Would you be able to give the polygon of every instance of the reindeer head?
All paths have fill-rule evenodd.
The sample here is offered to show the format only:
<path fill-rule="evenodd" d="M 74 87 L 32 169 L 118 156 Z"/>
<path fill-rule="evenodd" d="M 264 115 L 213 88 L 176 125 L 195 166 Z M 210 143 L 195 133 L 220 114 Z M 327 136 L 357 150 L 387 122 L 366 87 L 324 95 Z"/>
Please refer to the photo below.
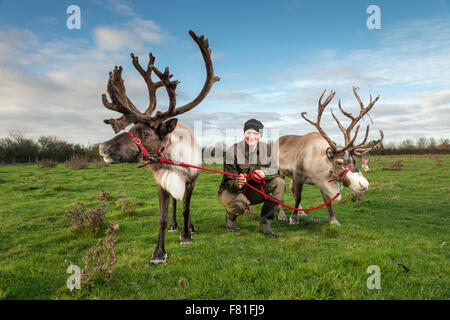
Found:
<path fill-rule="evenodd" d="M 353 91 L 355 96 L 358 101 L 361 108 L 360 114 L 356 117 L 343 110 L 341 106 L 340 99 L 338 104 L 339 108 L 344 115 L 352 120 L 350 124 L 346 129 L 341 123 L 331 110 L 332 115 L 344 135 L 345 143 L 345 147 L 339 147 L 332 141 L 321 127 L 320 122 L 323 112 L 336 93 L 333 90 L 323 104 L 322 99 L 326 91 L 324 90 L 319 100 L 317 121 L 313 122 L 305 117 L 306 111 L 301 114 L 305 120 L 315 126 L 324 139 L 328 142 L 329 146 L 324 150 L 327 158 L 330 163 L 330 176 L 334 179 L 342 182 L 344 186 L 349 187 L 355 191 L 364 191 L 368 189 L 369 185 L 368 181 L 356 167 L 356 163 L 354 156 L 362 157 L 363 154 L 367 154 L 376 147 L 381 144 L 384 137 L 383 133 L 380 129 L 381 138 L 378 143 L 365 144 L 368 137 L 370 126 L 367 125 L 365 137 L 363 141 L 358 145 L 354 145 L 360 127 L 358 124 L 352 139 L 351 136 L 351 131 L 357 123 L 373 106 L 378 101 L 379 96 L 373 100 L 370 96 L 370 102 L 365 108 L 357 93 L 357 89 L 353 86 Z"/>
<path fill-rule="evenodd" d="M 110 124 L 116 134 L 132 123 L 135 125 L 129 130 L 135 137 L 139 139 L 150 154 L 154 154 L 166 143 L 167 137 L 176 127 L 178 121 L 175 117 L 192 109 L 200 103 L 207 95 L 215 82 L 221 79 L 214 74 L 208 40 L 203 36 L 199 37 L 190 29 L 189 34 L 200 48 L 205 64 L 207 75 L 204 86 L 196 98 L 187 104 L 176 108 L 176 88 L 179 82 L 171 79 L 172 77 L 167 66 L 162 74 L 154 65 L 155 58 L 150 52 L 147 70 L 143 69 L 139 62 L 138 58 L 131 53 L 132 62 L 147 84 L 149 96 L 149 105 L 145 112 L 141 113 L 133 104 L 127 96 L 122 74 L 122 67 L 115 67 L 109 75 L 107 90 L 112 102 L 107 100 L 106 93 L 102 95 L 103 104 L 108 109 L 122 113 L 121 118 L 104 120 L 105 124 Z M 106 162 L 114 163 L 123 162 L 136 162 L 142 158 L 139 147 L 128 133 L 125 132 L 117 135 L 112 139 L 99 145 L 99 152 Z M 158 111 L 153 117 L 152 114 L 157 107 L 156 94 L 157 88 L 165 87 L 169 98 L 169 106 L 167 111 L 163 112 Z M 160 79 L 156 83 L 152 79 L 152 71 Z"/>

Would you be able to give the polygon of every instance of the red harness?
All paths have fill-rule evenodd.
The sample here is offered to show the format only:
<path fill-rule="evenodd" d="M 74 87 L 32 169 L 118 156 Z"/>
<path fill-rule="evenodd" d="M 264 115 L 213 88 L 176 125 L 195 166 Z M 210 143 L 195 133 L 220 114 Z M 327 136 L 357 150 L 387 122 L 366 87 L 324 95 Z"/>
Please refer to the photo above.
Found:
<path fill-rule="evenodd" d="M 349 167 L 351 168 L 346 169 L 344 172 L 339 175 L 339 180 L 337 181 L 342 181 L 343 177 L 350 171 L 357 168 L 353 167 Z M 333 178 L 331 179 L 327 182 L 332 182 L 336 180 Z"/>
<path fill-rule="evenodd" d="M 170 139 L 167 144 L 160 148 L 156 153 L 156 157 L 151 156 L 142 143 L 140 139 L 136 137 L 130 132 L 128 133 L 143 152 L 145 159 L 149 160 L 148 162 L 142 165 L 138 166 L 138 169 L 148 165 L 153 161 L 155 161 L 159 164 L 164 163 L 181 166 L 193 168 L 232 176 L 238 177 L 241 175 L 222 171 L 211 169 L 184 163 L 180 162 L 173 161 L 166 158 L 165 151 L 170 143 Z M 275 199 L 264 193 L 263 189 L 263 185 L 266 184 L 265 180 L 257 173 L 253 170 L 249 175 L 245 175 L 246 181 L 245 185 L 255 191 L 263 195 L 267 199 L 269 199 L 287 208 L 298 211 L 309 211 L 314 210 L 320 208 L 329 204 L 337 198 L 340 194 L 339 192 L 332 198 L 324 203 L 318 206 L 310 208 L 305 209 L 292 207 L 281 202 Z M 260 184 L 260 190 L 249 184 L 248 180 L 252 180 L 259 184 Z M 356 167 L 351 167 L 339 175 L 339 178 L 342 179 L 347 172 L 355 168 Z M 254 178 L 255 174 L 259 179 Z M 333 179 L 328 181 L 331 182 L 335 180 Z M 161 158 L 161 152 L 164 155 Z M 248 192 L 247 197 L 248 199 Z"/>
<path fill-rule="evenodd" d="M 140 139 L 134 136 L 134 134 L 129 131 L 128 132 L 128 133 L 132 138 L 135 143 L 136 143 L 143 153 L 144 154 L 144 158 L 150 160 L 157 160 L 161 157 L 160 156 L 162 152 L 165 159 L 166 157 L 165 152 L 167 148 L 171 141 L 169 140 L 167 144 L 162 147 L 156 152 L 155 157 L 151 156 L 142 143 Z"/>

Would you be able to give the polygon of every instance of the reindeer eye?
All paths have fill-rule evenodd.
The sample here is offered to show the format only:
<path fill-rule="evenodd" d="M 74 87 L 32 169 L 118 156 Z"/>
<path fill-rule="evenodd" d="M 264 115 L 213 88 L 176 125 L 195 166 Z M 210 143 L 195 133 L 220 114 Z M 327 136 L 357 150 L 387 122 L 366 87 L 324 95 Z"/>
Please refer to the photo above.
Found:
<path fill-rule="evenodd" d="M 337 161 L 336 164 L 340 166 L 341 166 L 345 163 L 342 161 Z"/>
<path fill-rule="evenodd" d="M 150 133 L 146 131 L 144 131 L 144 137 L 149 137 L 150 135 Z"/>

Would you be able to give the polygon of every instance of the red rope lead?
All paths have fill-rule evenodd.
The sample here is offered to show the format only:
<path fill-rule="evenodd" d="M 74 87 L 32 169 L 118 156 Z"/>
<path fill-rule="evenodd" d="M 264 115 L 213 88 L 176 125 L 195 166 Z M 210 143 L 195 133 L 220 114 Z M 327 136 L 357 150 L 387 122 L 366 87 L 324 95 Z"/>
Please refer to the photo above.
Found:
<path fill-rule="evenodd" d="M 281 202 L 273 198 L 266 194 L 261 190 L 259 190 L 248 183 L 249 177 L 258 183 L 265 184 L 265 180 L 253 170 L 248 177 L 248 181 L 244 184 L 248 187 L 261 194 L 265 197 L 287 208 L 298 211 L 309 211 L 318 209 L 329 204 L 337 198 L 341 193 L 337 193 L 333 198 L 318 206 L 311 208 L 304 209 L 292 207 Z M 233 176 L 239 177 L 241 175 L 237 174 L 231 173 L 213 169 L 206 168 L 189 164 L 173 161 L 165 158 L 158 159 L 158 163 L 165 163 L 169 164 L 182 166 L 194 168 L 202 170 L 207 171 Z M 257 175 L 261 180 L 257 180 L 251 175 L 253 174 Z M 262 190 L 262 184 L 261 187 Z"/>
<path fill-rule="evenodd" d="M 146 159 L 151 159 L 146 163 L 142 165 L 138 166 L 139 169 L 150 164 L 152 160 L 157 160 L 158 164 L 163 163 L 187 167 L 195 168 L 201 170 L 224 174 L 237 177 L 241 175 L 213 169 L 210 169 L 190 164 L 183 163 L 170 160 L 166 158 L 165 154 L 168 144 L 170 144 L 170 139 L 167 144 L 157 151 L 158 158 L 151 157 L 139 138 L 135 137 L 130 131 L 128 133 L 139 147 L 143 153 Z M 333 198 L 318 206 L 311 208 L 304 209 L 300 208 L 295 208 L 285 204 L 275 199 L 264 193 L 263 188 L 263 184 L 267 184 L 263 177 L 254 170 L 248 175 L 246 175 L 247 182 L 244 184 L 248 187 L 261 194 L 265 197 L 287 208 L 298 211 L 308 211 L 315 210 L 322 207 L 327 205 L 336 199 L 341 193 L 337 193 Z M 260 185 L 261 190 L 259 190 L 248 183 L 248 182 L 251 179 Z M 353 169 L 354 167 L 348 169 L 338 176 L 341 178 L 349 171 Z M 160 158 L 162 152 L 164 157 L 165 158 Z M 256 175 L 259 179 L 257 179 L 252 175 Z M 335 180 L 333 179 L 328 181 L 331 182 Z"/>
<path fill-rule="evenodd" d="M 246 184 L 247 186 L 263 195 L 273 201 L 287 208 L 298 211 L 309 211 L 317 209 L 327 205 L 336 199 L 340 194 L 341 193 L 338 193 L 332 198 L 326 202 L 318 206 L 310 208 L 305 209 L 292 207 L 281 202 L 273 198 L 261 191 L 247 183 Z"/>

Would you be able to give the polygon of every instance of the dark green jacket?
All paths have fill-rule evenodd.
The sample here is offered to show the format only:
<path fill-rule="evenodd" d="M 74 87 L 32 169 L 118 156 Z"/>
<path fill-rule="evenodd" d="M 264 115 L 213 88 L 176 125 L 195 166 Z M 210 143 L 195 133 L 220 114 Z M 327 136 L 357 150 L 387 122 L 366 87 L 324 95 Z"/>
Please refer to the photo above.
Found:
<path fill-rule="evenodd" d="M 279 171 L 276 165 L 276 161 L 272 157 L 270 145 L 260 142 L 254 152 L 250 152 L 249 147 L 243 139 L 241 142 L 235 144 L 227 150 L 224 156 L 224 169 L 223 171 L 235 174 L 248 174 L 254 170 L 260 170 L 264 172 L 265 176 L 264 180 L 269 181 L 279 176 Z M 228 175 L 223 175 L 222 181 L 219 187 L 219 193 L 225 189 L 233 193 L 245 192 L 246 185 L 242 189 L 238 189 L 235 183 L 237 177 Z"/>

